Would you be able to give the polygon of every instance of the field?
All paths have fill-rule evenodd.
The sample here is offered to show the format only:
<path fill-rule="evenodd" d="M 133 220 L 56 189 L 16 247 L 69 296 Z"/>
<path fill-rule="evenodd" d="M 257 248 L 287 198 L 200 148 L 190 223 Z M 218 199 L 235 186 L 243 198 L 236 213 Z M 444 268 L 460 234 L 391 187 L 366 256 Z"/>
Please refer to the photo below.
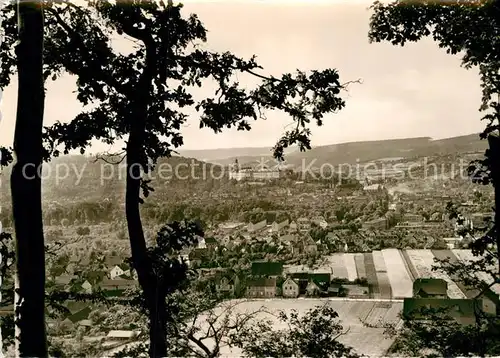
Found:
<path fill-rule="evenodd" d="M 377 277 L 380 294 L 380 298 L 385 299 L 391 299 L 392 295 L 392 291 L 391 286 L 387 272 L 377 271 L 376 274 Z"/>
<path fill-rule="evenodd" d="M 385 299 L 390 299 L 392 296 L 391 284 L 390 283 L 387 271 L 387 267 L 385 262 L 384 257 L 381 251 L 373 251 L 372 256 L 375 270 L 378 283 L 378 286 L 380 294 L 380 298 Z"/>
<path fill-rule="evenodd" d="M 254 312 L 262 308 L 269 312 L 275 313 L 282 310 L 288 313 L 295 309 L 300 315 L 319 305 L 328 304 L 337 311 L 341 323 L 346 334 L 338 339 L 343 343 L 354 348 L 359 353 L 367 356 L 376 357 L 383 356 L 393 342 L 384 332 L 383 323 L 390 323 L 397 324 L 400 320 L 398 316 L 402 309 L 402 302 L 380 302 L 365 300 L 348 301 L 340 299 L 273 299 L 269 300 L 241 301 L 236 305 L 233 311 L 239 313 Z M 270 314 L 261 312 L 256 319 L 271 319 L 276 330 L 286 327 Z M 240 356 L 240 351 L 226 347 L 220 353 L 227 356 Z M 364 323 L 369 324 L 369 328 Z"/>
<path fill-rule="evenodd" d="M 402 250 L 401 252 L 405 263 L 406 263 L 407 268 L 409 276 L 411 277 L 412 281 L 419 277 L 420 277 L 417 271 L 410 258 L 407 250 Z"/>
<path fill-rule="evenodd" d="M 356 267 L 357 275 L 359 278 L 366 278 L 367 276 L 364 261 L 364 255 L 362 254 L 355 254 L 355 263 Z"/>
<path fill-rule="evenodd" d="M 412 297 L 413 281 L 417 277 L 442 278 L 448 282 L 448 294 L 450 298 L 464 298 L 471 293 L 461 284 L 454 282 L 453 278 L 439 271 L 432 271 L 432 267 L 436 265 L 434 258 L 442 259 L 448 257 L 453 261 L 475 259 L 470 250 L 407 250 L 386 249 L 369 253 L 346 254 L 338 253 L 328 257 L 324 267 L 330 269 L 334 276 L 351 280 L 358 278 L 366 278 L 371 287 L 371 297 L 376 298 L 397 298 Z M 480 278 L 488 282 L 492 279 L 483 273 Z M 493 286 L 493 291 L 500 293 L 500 284 Z"/>
<path fill-rule="evenodd" d="M 387 268 L 387 273 L 388 277 L 392 290 L 392 294 L 394 298 L 412 297 L 413 283 L 407 271 L 406 266 L 401 255 L 400 251 L 396 249 L 386 249 L 381 251 Z"/>
<path fill-rule="evenodd" d="M 385 263 L 384 258 L 381 251 L 373 251 L 372 253 L 374 266 L 376 272 L 387 272 L 387 268 Z"/>
<path fill-rule="evenodd" d="M 348 270 L 345 264 L 343 254 L 334 254 L 332 255 L 327 257 L 327 264 L 331 267 L 334 276 L 339 278 L 348 279 Z"/>
<path fill-rule="evenodd" d="M 346 253 L 345 255 L 344 253 L 344 263 L 346 267 L 348 275 L 348 280 L 353 281 L 358 278 L 358 276 L 356 268 L 355 258 L 355 254 L 350 253 Z"/>
<path fill-rule="evenodd" d="M 372 289 L 372 293 L 374 298 L 380 298 L 380 293 L 377 276 L 373 260 L 373 257 L 371 253 L 365 253 L 364 256 L 364 261 L 367 277 L 366 277 L 369 285 L 370 285 Z"/>

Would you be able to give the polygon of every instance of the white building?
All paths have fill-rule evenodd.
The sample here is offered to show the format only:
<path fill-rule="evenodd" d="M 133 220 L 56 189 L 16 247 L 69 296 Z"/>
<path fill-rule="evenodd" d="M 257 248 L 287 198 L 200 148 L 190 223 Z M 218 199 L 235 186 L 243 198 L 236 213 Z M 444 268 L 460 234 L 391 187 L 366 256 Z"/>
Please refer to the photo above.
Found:
<path fill-rule="evenodd" d="M 116 266 L 113 267 L 110 272 L 110 279 L 112 279 L 112 280 L 124 274 L 126 272 L 123 269 L 116 265 Z"/>
<path fill-rule="evenodd" d="M 289 278 L 283 283 L 282 288 L 282 294 L 284 297 L 295 298 L 299 296 L 299 285 L 293 280 Z"/>
<path fill-rule="evenodd" d="M 84 289 L 85 293 L 90 294 L 92 291 L 92 286 L 87 280 L 80 286 Z"/>
<path fill-rule="evenodd" d="M 463 237 L 455 237 L 453 238 L 443 238 L 444 242 L 445 241 L 448 248 L 449 249 L 455 249 L 457 244 L 461 242 L 463 239 Z"/>
<path fill-rule="evenodd" d="M 280 172 L 279 170 L 267 169 L 261 169 L 263 170 L 258 170 L 253 172 L 253 179 L 256 180 L 266 180 L 279 179 L 280 177 Z"/>
<path fill-rule="evenodd" d="M 111 330 L 108 334 L 106 338 L 116 340 L 116 339 L 121 340 L 129 340 L 137 337 L 141 334 L 140 333 L 139 331 L 117 330 Z"/>
<path fill-rule="evenodd" d="M 201 237 L 199 238 L 198 239 L 198 243 L 197 248 L 202 249 L 204 249 L 208 246 L 206 246 L 205 238 Z"/>
<path fill-rule="evenodd" d="M 252 173 L 249 171 L 240 171 L 236 172 L 234 171 L 230 171 L 229 174 L 229 179 L 233 179 L 239 181 L 252 178 Z"/>

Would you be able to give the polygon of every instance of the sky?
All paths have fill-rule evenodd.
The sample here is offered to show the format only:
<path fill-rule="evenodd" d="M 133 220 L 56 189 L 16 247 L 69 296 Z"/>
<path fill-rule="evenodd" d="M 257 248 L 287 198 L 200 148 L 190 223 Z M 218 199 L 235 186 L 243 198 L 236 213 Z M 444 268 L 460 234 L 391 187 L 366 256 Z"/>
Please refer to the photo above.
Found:
<path fill-rule="evenodd" d="M 196 13 L 208 30 L 208 41 L 204 48 L 216 51 L 230 51 L 241 57 L 256 55 L 258 62 L 265 68 L 260 73 L 277 75 L 298 69 L 305 70 L 334 68 L 339 71 L 341 82 L 361 79 L 362 83 L 350 85 L 345 108 L 335 114 L 326 115 L 323 127 L 312 127 L 312 146 L 358 141 L 416 137 L 424 136 L 437 139 L 480 132 L 484 125 L 480 120 L 480 88 L 477 70 L 466 70 L 460 66 L 460 58 L 448 54 L 430 39 L 400 47 L 384 43 L 369 44 L 368 38 L 370 3 L 365 1 L 307 1 L 259 0 L 203 1 L 186 0 L 184 14 Z M 184 149 L 208 149 L 238 147 L 272 147 L 292 120 L 283 113 L 268 112 L 266 121 L 252 122 L 254 128 L 249 132 L 227 131 L 216 135 L 208 129 L 198 129 L 199 115 L 193 110 L 187 125 L 181 129 L 184 136 Z M 69 121 L 83 109 L 75 97 L 75 79 L 68 75 L 47 86 L 44 124 L 49 125 L 57 121 Z M 17 78 L 4 92 L 1 106 L 0 145 L 11 146 L 14 129 L 17 95 Z M 212 92 L 209 85 L 195 94 L 208 97 Z M 109 146 L 95 144 L 92 152 L 109 150 Z M 248 82 L 250 87 L 257 82 Z"/>

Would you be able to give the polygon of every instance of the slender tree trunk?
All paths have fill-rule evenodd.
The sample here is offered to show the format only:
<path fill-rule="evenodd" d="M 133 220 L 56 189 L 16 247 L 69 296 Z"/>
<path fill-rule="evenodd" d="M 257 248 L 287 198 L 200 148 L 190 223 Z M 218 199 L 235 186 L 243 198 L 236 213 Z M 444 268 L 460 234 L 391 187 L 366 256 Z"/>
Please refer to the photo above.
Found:
<path fill-rule="evenodd" d="M 142 76 L 134 110 L 135 114 L 132 119 L 127 146 L 126 213 L 133 262 L 138 276 L 138 280 L 143 292 L 149 312 L 150 358 L 167 357 L 167 338 L 165 329 L 166 321 L 166 311 L 165 298 L 159 292 L 159 277 L 154 273 L 151 261 L 147 253 L 147 247 L 140 214 L 140 184 L 141 170 L 146 162 L 144 152 L 144 139 L 146 127 L 148 104 L 150 104 L 152 73 L 155 70 L 151 50 L 148 47 L 145 70 Z"/>
<path fill-rule="evenodd" d="M 18 2 L 19 44 L 16 49 L 18 64 L 18 93 L 17 116 L 14 141 L 14 149 L 16 160 L 11 177 L 11 185 L 13 213 L 16 236 L 18 295 L 16 318 L 20 336 L 19 349 L 20 356 L 29 357 L 47 357 L 47 351 L 45 325 L 45 266 L 41 195 L 41 179 L 38 170 L 42 163 L 42 130 L 44 106 L 44 86 L 42 49 L 43 51 L 43 13 L 39 2 Z"/>
<path fill-rule="evenodd" d="M 140 154 L 142 150 L 142 134 L 139 127 L 137 132 L 133 129 L 130 134 L 127 146 L 127 173 L 126 196 L 126 214 L 133 262 L 138 276 L 138 280 L 143 292 L 149 312 L 150 328 L 150 357 L 166 357 L 167 353 L 166 335 L 162 318 L 164 316 L 165 306 L 164 300 L 160 301 L 157 292 L 157 278 L 154 274 L 150 260 L 147 254 L 147 248 L 140 213 L 140 205 L 139 201 L 140 193 L 140 165 L 137 163 L 141 163 Z"/>

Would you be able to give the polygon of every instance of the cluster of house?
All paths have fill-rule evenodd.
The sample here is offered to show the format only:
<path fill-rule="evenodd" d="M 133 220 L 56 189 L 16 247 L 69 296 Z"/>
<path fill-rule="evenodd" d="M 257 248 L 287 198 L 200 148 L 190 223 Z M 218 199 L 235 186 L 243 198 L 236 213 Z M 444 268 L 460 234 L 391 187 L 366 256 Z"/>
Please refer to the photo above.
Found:
<path fill-rule="evenodd" d="M 221 223 L 217 229 L 211 230 L 213 235 L 220 237 L 239 236 L 250 238 L 253 236 L 268 236 L 274 234 L 279 236 L 283 235 L 301 233 L 308 233 L 313 224 L 324 229 L 326 229 L 329 225 L 327 221 L 321 216 L 316 216 L 312 218 L 301 217 L 296 220 L 290 221 L 286 219 L 269 223 L 265 219 L 248 223 L 249 224 L 239 223 Z"/>
<path fill-rule="evenodd" d="M 284 247 L 290 247 L 292 251 L 297 253 L 301 252 L 311 254 L 318 252 L 319 246 L 323 244 L 319 241 L 314 241 L 309 233 L 313 223 L 319 227 L 324 228 L 328 227 L 328 224 L 323 217 L 319 216 L 312 219 L 303 217 L 293 221 L 285 220 L 268 224 L 266 220 L 248 224 L 246 227 L 242 224 L 224 224 L 216 234 L 218 238 L 208 235 L 203 238 L 198 238 L 198 244 L 196 248 L 192 249 L 186 249 L 181 252 L 180 257 L 186 262 L 191 265 L 200 264 L 210 252 L 220 247 L 224 247 L 230 249 L 242 243 L 251 241 L 255 243 L 262 242 L 272 243 L 273 237 L 277 237 L 278 242 Z"/>
<path fill-rule="evenodd" d="M 444 279 L 428 278 L 419 278 L 414 281 L 413 286 L 413 297 L 404 299 L 403 314 L 407 319 L 417 319 L 424 320 L 429 318 L 429 314 L 436 313 L 441 313 L 462 324 L 467 325 L 476 323 L 477 315 L 480 313 L 491 315 L 496 315 L 500 314 L 500 300 L 498 294 L 489 289 L 480 292 L 476 290 L 465 290 L 468 298 L 460 299 L 452 299 L 448 297 L 448 284 Z"/>
<path fill-rule="evenodd" d="M 323 217 L 320 216 L 310 219 L 303 217 L 291 222 L 287 219 L 280 222 L 275 221 L 268 225 L 267 220 L 263 220 L 253 223 L 249 223 L 247 226 L 247 233 L 254 233 L 265 230 L 270 233 L 278 234 L 299 233 L 308 233 L 313 223 L 318 226 L 324 229 L 328 227 L 327 221 Z"/>
<path fill-rule="evenodd" d="M 244 285 L 242 279 L 235 274 L 227 273 L 220 274 L 216 282 L 215 288 L 218 293 L 231 296 L 235 295 L 239 292 L 250 298 L 270 298 L 280 296 L 288 298 L 296 298 L 303 295 L 312 297 L 325 296 L 345 296 L 355 298 L 369 298 L 370 290 L 366 281 L 360 280 L 356 283 L 334 278 L 331 272 L 320 272 L 307 269 L 307 268 L 296 270 L 291 267 L 285 267 L 281 262 L 260 261 L 252 262 L 251 273 L 251 279 L 245 280 Z"/>
<path fill-rule="evenodd" d="M 76 265 L 84 267 L 90 263 L 88 258 L 78 260 L 72 258 L 66 270 L 68 273 L 59 276 L 55 278 L 55 284 L 61 289 L 67 289 L 71 286 L 74 290 L 74 283 L 78 282 L 82 292 L 89 294 L 98 289 L 109 293 L 107 294 L 119 295 L 125 290 L 137 286 L 137 279 L 135 271 L 131 270 L 130 266 L 124 262 L 124 259 L 118 256 L 108 256 L 105 260 L 103 269 L 97 269 L 87 273 L 84 281 L 80 284 L 81 278 Z"/>
<path fill-rule="evenodd" d="M 412 229 L 416 230 L 428 228 L 436 228 L 442 226 L 444 221 L 446 220 L 446 214 L 436 212 L 431 214 L 430 217 L 426 218 L 422 215 L 413 213 L 406 213 L 401 215 L 398 209 L 400 206 L 400 200 L 396 194 L 395 197 L 395 202 L 389 204 L 388 212 L 385 216 L 364 222 L 362 228 L 368 230 L 383 230 L 389 228 L 389 221 L 387 216 L 389 213 L 395 217 L 398 221 L 396 227 L 411 230 Z"/>

